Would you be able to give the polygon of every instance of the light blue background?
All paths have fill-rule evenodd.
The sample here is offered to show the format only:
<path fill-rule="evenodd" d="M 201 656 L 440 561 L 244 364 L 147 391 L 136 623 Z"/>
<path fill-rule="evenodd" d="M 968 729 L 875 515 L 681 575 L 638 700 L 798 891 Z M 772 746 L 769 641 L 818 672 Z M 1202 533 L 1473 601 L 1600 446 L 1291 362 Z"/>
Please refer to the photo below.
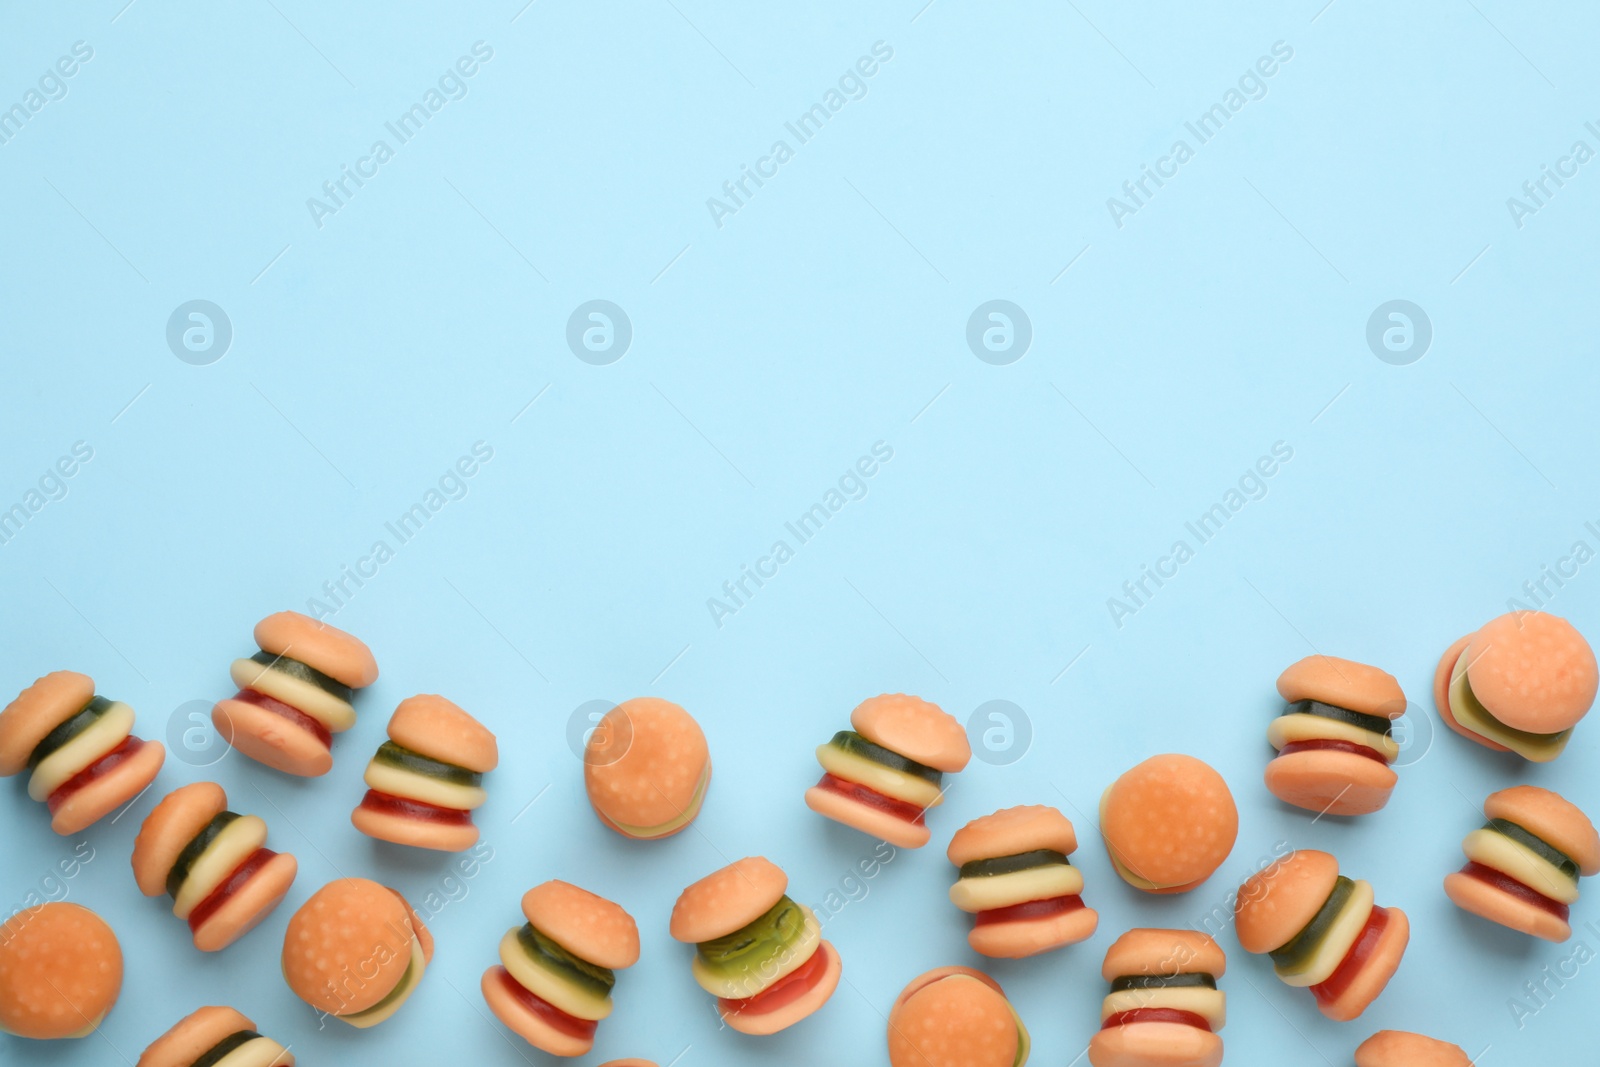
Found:
<path fill-rule="evenodd" d="M 1597 161 L 1517 228 L 1505 202 L 1600 120 L 1592 9 L 1495 1 L 1233 3 L 1221 12 L 1104 4 L 827 3 L 772 10 L 700 0 L 366 5 L 250 0 L 223 11 L 156 0 L 10 8 L 0 38 L 0 103 L 9 106 L 80 39 L 95 55 L 0 151 L 4 507 L 80 440 L 95 456 L 0 552 L 5 690 L 69 666 L 136 707 L 147 738 L 231 691 L 225 670 L 260 616 L 313 598 L 480 440 L 495 456 L 335 617 L 373 647 L 383 669 L 326 779 L 294 782 L 234 756 L 204 768 L 170 755 L 158 789 L 213 776 L 302 863 L 290 902 L 226 954 L 202 957 L 162 901 L 138 896 L 126 859 L 158 791 L 86 836 L 96 857 L 66 890 L 110 919 L 126 948 L 129 981 L 102 1034 L 123 1060 L 199 1003 L 231 1001 L 308 1063 L 546 1061 L 487 1019 L 476 985 L 527 886 L 559 876 L 618 899 L 639 919 L 645 945 L 587 1062 L 642 1055 L 664 1064 L 884 1063 L 883 1015 L 905 980 L 933 966 L 971 962 L 941 846 L 964 820 L 1018 802 L 1058 803 L 1076 822 L 1098 936 L 1078 948 L 993 968 L 1033 1032 L 1037 1064 L 1069 1064 L 1094 1032 L 1103 948 L 1128 926 L 1199 923 L 1279 843 L 1327 848 L 1414 920 L 1413 944 L 1390 991 L 1357 1023 L 1333 1025 L 1227 934 L 1228 1063 L 1347 1063 L 1358 1041 L 1382 1026 L 1432 1031 L 1503 1067 L 1566 1053 L 1591 1036 L 1600 969 L 1580 973 L 1519 1030 L 1507 1001 L 1576 947 L 1533 943 L 1455 911 L 1439 890 L 1485 793 L 1520 780 L 1551 785 L 1596 812 L 1600 726 L 1587 725 L 1557 765 L 1533 768 L 1469 745 L 1438 725 L 1428 688 L 1437 656 L 1600 526 L 1594 451 Z M 934 819 L 935 847 L 898 856 L 828 926 L 848 982 L 816 1018 L 765 1042 L 721 1031 L 665 925 L 678 888 L 736 856 L 763 852 L 788 869 L 795 897 L 819 904 L 874 844 L 805 810 L 812 754 L 865 695 L 918 691 L 964 718 L 988 699 L 1013 700 L 1032 719 L 1033 748 L 1009 767 L 974 761 Z M 421 901 L 449 861 L 370 842 L 348 825 L 364 765 L 399 699 L 444 692 L 493 725 L 504 753 L 479 820 L 495 857 L 432 922 L 439 954 L 409 1006 L 377 1031 L 317 1026 L 277 973 L 281 934 L 294 905 L 339 873 L 377 876 Z M 1413 701 L 1407 765 L 1389 808 L 1359 823 L 1311 817 L 1276 803 L 1259 784 L 1278 670 L 1316 648 L 1393 671 Z M 598 828 L 565 725 L 583 702 L 651 693 L 682 702 L 707 728 L 717 777 L 696 829 L 662 844 L 634 845 Z M 1150 900 L 1115 880 L 1088 814 L 1113 774 L 1162 749 L 1196 753 L 1224 771 L 1240 802 L 1240 841 L 1223 870 L 1193 895 Z M 1115 627 L 1105 604 L 1280 440 L 1294 458 L 1136 614 Z M 880 40 L 894 58 L 720 230 L 705 205 Z M 1294 58 L 1120 230 L 1105 205 L 1280 40 Z M 705 605 L 880 440 L 894 459 L 720 629 Z M 494 57 L 319 230 L 305 204 L 480 40 Z M 16 907 L 76 842 L 55 837 L 18 780 L 5 784 L 0 898 Z M 1032 319 L 1032 348 L 1009 367 L 980 362 L 964 343 L 968 314 L 988 299 L 1014 300 Z M 1367 316 L 1391 298 L 1425 307 L 1435 336 L 1420 362 L 1391 367 L 1366 347 Z M 593 367 L 566 348 L 567 316 L 591 298 L 623 306 L 635 333 L 621 361 Z M 192 367 L 166 347 L 167 317 L 192 298 L 223 306 L 235 336 L 219 363 Z M 114 1062 L 99 1038 L 47 1047 L 0 1037 L 0 1057 L 60 1065 Z M 1589 564 L 1550 603 L 1592 635 L 1600 631 L 1600 565 Z"/>

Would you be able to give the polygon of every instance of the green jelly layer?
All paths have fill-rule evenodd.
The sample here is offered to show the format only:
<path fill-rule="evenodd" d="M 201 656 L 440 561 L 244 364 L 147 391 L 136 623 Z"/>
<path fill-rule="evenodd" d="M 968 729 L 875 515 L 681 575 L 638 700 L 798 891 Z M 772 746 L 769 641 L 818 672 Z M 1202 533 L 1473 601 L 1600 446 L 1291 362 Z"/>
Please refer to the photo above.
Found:
<path fill-rule="evenodd" d="M 387 740 L 379 748 L 374 757 L 374 761 L 430 778 L 464 786 L 476 787 L 481 785 L 483 775 L 446 762 L 434 760 Z"/>
<path fill-rule="evenodd" d="M 1268 954 L 1279 971 L 1293 973 L 1310 961 L 1353 894 L 1355 885 L 1350 878 L 1339 876 L 1332 892 L 1312 920 L 1288 943 Z"/>
<path fill-rule="evenodd" d="M 242 1046 L 261 1037 L 259 1033 L 245 1029 L 228 1036 L 196 1060 L 189 1067 L 214 1067 L 230 1054 Z"/>
<path fill-rule="evenodd" d="M 1342 707 L 1308 699 L 1289 704 L 1281 715 L 1308 714 L 1349 724 L 1370 732 L 1392 737 L 1392 721 L 1386 717 L 1370 715 L 1353 711 Z"/>
<path fill-rule="evenodd" d="M 698 945 L 698 952 L 704 966 L 716 976 L 737 978 L 798 944 L 804 937 L 806 925 L 805 913 L 793 900 L 785 896 L 759 919 L 732 933 Z"/>
<path fill-rule="evenodd" d="M 613 971 L 593 964 L 568 952 L 529 923 L 518 931 L 518 940 L 522 949 L 534 963 L 565 981 L 602 999 L 609 996 L 615 982 Z"/>
<path fill-rule="evenodd" d="M 959 872 L 960 878 L 991 877 L 1051 866 L 1071 866 L 1065 854 L 1052 850 L 1036 850 L 1014 855 L 970 862 L 962 865 Z"/>
<path fill-rule="evenodd" d="M 113 701 L 96 695 L 82 709 L 50 731 L 32 750 L 26 764 L 29 770 L 33 769 L 99 720 L 113 706 Z"/>
<path fill-rule="evenodd" d="M 213 818 L 181 851 L 169 872 L 166 881 L 166 890 L 171 897 L 176 898 L 194 864 L 230 823 L 238 819 L 239 815 L 230 811 L 224 811 Z"/>
<path fill-rule="evenodd" d="M 1199 987 L 1211 989 L 1217 989 L 1216 979 L 1208 973 L 1182 973 L 1171 975 L 1134 975 L 1118 977 L 1111 982 L 1109 990 L 1113 993 L 1134 990 L 1146 990 Z"/>
<path fill-rule="evenodd" d="M 830 744 L 842 750 L 868 759 L 902 773 L 925 780 L 936 786 L 942 785 L 942 772 L 912 760 L 872 742 L 852 731 L 840 731 L 831 739 Z"/>
<path fill-rule="evenodd" d="M 1576 881 L 1581 873 L 1576 862 L 1564 853 L 1536 835 L 1517 824 L 1501 819 L 1491 819 L 1486 823 L 1484 828 L 1498 833 L 1522 845 L 1559 870 L 1564 875 Z"/>
<path fill-rule="evenodd" d="M 351 703 L 354 692 L 352 688 L 295 659 L 285 656 L 259 651 L 249 658 L 261 666 L 273 669 L 307 683 L 346 703 Z"/>

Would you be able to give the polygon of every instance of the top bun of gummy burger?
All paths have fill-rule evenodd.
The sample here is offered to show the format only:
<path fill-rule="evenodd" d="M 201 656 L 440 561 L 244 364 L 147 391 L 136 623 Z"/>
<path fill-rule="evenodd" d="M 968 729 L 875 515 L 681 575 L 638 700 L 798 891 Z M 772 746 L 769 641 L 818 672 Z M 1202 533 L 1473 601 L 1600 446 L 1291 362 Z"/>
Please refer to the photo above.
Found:
<path fill-rule="evenodd" d="M 1386 1030 L 1375 1034 L 1358 1047 L 1354 1055 L 1357 1067 L 1472 1067 L 1472 1061 L 1459 1046 L 1412 1033 Z"/>
<path fill-rule="evenodd" d="M 1300 850 L 1258 872 L 1241 886 L 1235 903 L 1236 933 L 1242 948 L 1254 954 L 1268 953 L 1284 946 L 1312 921 L 1335 888 L 1339 870 L 1336 858 L 1324 851 Z"/>
<path fill-rule="evenodd" d="M 1474 634 L 1465 651 L 1467 678 L 1474 695 L 1496 720 L 1514 729 L 1541 734 L 1557 733 L 1575 725 L 1590 709 L 1600 685 L 1600 668 L 1587 641 L 1567 620 L 1541 612 L 1517 611 L 1494 618 Z"/>
<path fill-rule="evenodd" d="M 904 694 L 885 694 L 864 700 L 851 714 L 851 722 L 856 732 L 871 742 L 938 771 L 952 773 L 961 771 L 971 759 L 971 750 L 965 729 L 959 721 L 934 704 L 918 697 Z"/>
<path fill-rule="evenodd" d="M 626 969 L 638 961 L 640 953 L 640 941 L 636 923 L 623 908 L 611 901 L 563 881 L 551 880 L 531 889 L 522 897 L 522 910 L 528 921 L 565 950 L 594 965 L 612 970 Z"/>
<path fill-rule="evenodd" d="M 716 939 L 750 924 L 774 907 L 785 894 L 789 880 L 783 870 L 763 857 L 747 857 L 716 871 L 686 888 L 675 903 L 671 915 L 669 931 L 672 937 L 681 942 L 697 944 Z"/>
<path fill-rule="evenodd" d="M 399 892 L 364 878 L 344 878 L 327 883 L 307 900 L 291 919 L 286 930 L 281 963 L 285 979 L 295 994 L 314 1008 L 334 1015 L 353 1015 L 371 1008 L 397 988 L 412 964 L 410 942 L 414 937 L 422 949 L 424 961 L 432 960 L 433 938 Z M 353 973 L 362 980 L 353 990 L 349 978 Z"/>
<path fill-rule="evenodd" d="M 197 782 L 178 788 L 162 799 L 145 819 L 136 837 L 131 860 L 137 884 L 146 896 L 156 896 L 166 892 L 169 873 L 185 849 L 215 817 L 227 810 L 226 795 L 221 786 L 211 782 Z"/>
<path fill-rule="evenodd" d="M 1108 949 L 1102 965 L 1102 976 L 1108 983 L 1122 976 L 1150 975 L 1157 976 L 1204 973 L 1218 979 L 1226 972 L 1225 952 L 1211 936 L 1191 930 L 1139 928 L 1124 933 Z"/>
<path fill-rule="evenodd" d="M 1536 786 L 1520 785 L 1492 793 L 1484 802 L 1484 814 L 1491 819 L 1501 819 L 1518 825 L 1560 851 L 1578 865 L 1581 875 L 1592 876 L 1600 872 L 1600 834 L 1583 811 L 1557 793 Z"/>
<path fill-rule="evenodd" d="M 243 1032 L 255 1032 L 255 1025 L 250 1019 L 231 1007 L 207 1005 L 181 1020 L 146 1048 L 137 1062 L 136 1067 L 191 1067 L 203 1056 L 232 1035 Z M 272 1061 L 273 1067 L 289 1067 L 294 1064 L 294 1057 L 285 1052 Z"/>
<path fill-rule="evenodd" d="M 49 1040 L 83 1036 L 99 1026 L 119 998 L 124 976 L 124 957 L 114 932 L 98 914 L 78 904 L 58 900 L 19 911 L 0 925 L 0 1031 L 23 1038 Z M 39 1062 L 8 1043 L 7 1063 Z"/>
<path fill-rule="evenodd" d="M 699 812 L 709 782 L 711 758 L 704 732 L 690 713 L 671 701 L 654 697 L 639 697 L 624 701 L 609 710 L 587 740 L 583 756 L 586 791 L 596 812 L 613 828 L 629 836 L 654 838 L 681 831 Z"/>
<path fill-rule="evenodd" d="M 1026 1053 L 1019 1021 L 998 983 L 984 973 L 964 967 L 943 967 L 920 976 L 907 985 L 892 1006 L 888 1022 L 888 1051 L 891 1067 L 1012 1067 Z"/>
<path fill-rule="evenodd" d="M 253 636 L 259 648 L 272 655 L 288 657 L 303 663 L 351 688 L 363 688 L 375 682 L 379 675 L 378 666 L 369 648 L 356 637 L 330 625 L 293 611 L 285 611 L 269 615 L 255 626 Z"/>
<path fill-rule="evenodd" d="M 479 773 L 493 771 L 499 762 L 496 737 L 475 718 L 450 700 L 438 695 L 424 694 L 407 698 L 398 705 L 388 725 L 388 736 L 397 744 L 411 751 Z"/>
<path fill-rule="evenodd" d="M 1077 839 L 1071 822 L 1056 809 L 1045 805 L 1025 805 L 1005 809 L 973 820 L 955 833 L 946 852 L 951 864 L 959 866 L 978 861 L 1042 850 L 1070 854 L 1077 849 Z"/>
<path fill-rule="evenodd" d="M 1376 667 L 1336 657 L 1313 655 L 1301 659 L 1284 670 L 1277 681 L 1277 689 L 1285 701 L 1292 704 L 1304 700 L 1313 700 L 1368 715 L 1394 719 L 1405 713 L 1406 699 L 1398 681 L 1390 674 Z"/>

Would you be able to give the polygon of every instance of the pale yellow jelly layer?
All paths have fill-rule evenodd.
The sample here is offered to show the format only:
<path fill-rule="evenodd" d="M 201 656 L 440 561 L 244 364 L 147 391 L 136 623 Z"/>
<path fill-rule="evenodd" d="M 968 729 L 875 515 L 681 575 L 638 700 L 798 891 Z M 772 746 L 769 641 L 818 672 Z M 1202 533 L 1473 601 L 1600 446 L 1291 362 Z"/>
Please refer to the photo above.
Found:
<path fill-rule="evenodd" d="M 267 1037 L 262 1036 L 241 1045 L 217 1062 L 216 1067 L 274 1067 L 287 1061 L 286 1049 L 275 1041 Z"/>
<path fill-rule="evenodd" d="M 1463 851 L 1468 859 L 1506 874 L 1537 892 L 1560 903 L 1570 905 L 1579 899 L 1578 879 L 1570 877 L 1523 845 L 1492 829 L 1481 828 L 1468 834 L 1463 841 Z"/>
<path fill-rule="evenodd" d="M 1564 750 L 1572 733 L 1571 729 L 1548 735 L 1535 735 L 1513 730 L 1492 717 L 1471 691 L 1467 674 L 1468 658 L 1464 655 L 1457 660 L 1448 688 L 1448 698 L 1451 712 L 1459 724 L 1487 739 L 1493 741 L 1534 762 L 1547 762 L 1554 759 Z"/>
<path fill-rule="evenodd" d="M 1279 978 L 1292 987 L 1308 987 L 1322 983 L 1330 977 L 1347 955 L 1369 919 L 1375 903 L 1374 890 L 1365 880 L 1355 880 L 1353 892 L 1323 939 L 1317 950 L 1304 967 L 1291 973 L 1275 967 Z"/>
<path fill-rule="evenodd" d="M 427 964 L 420 942 L 414 935 L 411 942 L 411 956 L 407 971 L 401 981 L 399 992 L 387 1003 L 355 1014 L 334 1016 L 342 1021 L 358 1028 L 370 1028 L 386 1020 L 395 1014 L 414 991 L 421 980 Z"/>
<path fill-rule="evenodd" d="M 613 1002 L 610 996 L 598 996 L 561 978 L 533 960 L 523 948 L 518 937 L 519 928 L 512 928 L 502 939 L 499 948 L 500 961 L 516 982 L 532 993 L 575 1018 L 594 1021 L 604 1020 L 613 1012 Z"/>
<path fill-rule="evenodd" d="M 258 816 L 246 815 L 232 821 L 224 828 L 192 865 L 174 900 L 173 912 L 178 918 L 187 920 L 192 911 L 258 849 L 266 843 L 267 824 Z"/>
<path fill-rule="evenodd" d="M 1391 737 L 1361 728 L 1352 724 L 1308 713 L 1297 713 L 1277 716 L 1268 727 L 1268 738 L 1275 749 L 1280 750 L 1293 741 L 1340 740 L 1368 747 L 1378 752 L 1389 763 L 1399 758 L 1399 746 Z"/>
<path fill-rule="evenodd" d="M 1064 864 L 1051 864 L 1046 866 L 994 876 L 960 878 L 949 890 L 950 900 L 961 910 L 972 913 L 1008 907 L 1027 902 L 1081 894 L 1084 884 L 1081 872 L 1075 867 Z"/>
<path fill-rule="evenodd" d="M 486 803 L 487 795 L 484 788 L 449 782 L 373 760 L 368 763 L 363 780 L 373 790 L 441 807 L 459 810 L 474 810 Z"/>
<path fill-rule="evenodd" d="M 926 808 L 942 804 L 942 791 L 938 785 L 894 769 L 855 753 L 848 752 L 829 743 L 816 748 L 816 758 L 825 771 L 842 779 L 863 785 L 892 799 Z"/>
<path fill-rule="evenodd" d="M 134 711 L 126 704 L 114 701 L 107 710 L 85 729 L 36 766 L 28 782 L 28 796 L 37 801 L 44 801 L 62 785 L 119 745 L 130 735 L 135 721 Z"/>
<path fill-rule="evenodd" d="M 1192 1012 L 1206 1018 L 1213 1031 L 1220 1030 L 1226 1021 L 1226 1000 L 1223 991 L 1201 987 L 1177 987 L 1119 991 L 1111 993 L 1104 998 L 1101 1015 L 1102 1022 L 1113 1014 L 1143 1008 L 1165 1008 Z"/>
<path fill-rule="evenodd" d="M 332 734 L 349 730 L 356 723 L 356 714 L 352 705 L 309 683 L 247 658 L 239 658 L 230 665 L 230 674 L 234 683 L 242 689 L 252 689 L 285 703 L 322 723 Z"/>

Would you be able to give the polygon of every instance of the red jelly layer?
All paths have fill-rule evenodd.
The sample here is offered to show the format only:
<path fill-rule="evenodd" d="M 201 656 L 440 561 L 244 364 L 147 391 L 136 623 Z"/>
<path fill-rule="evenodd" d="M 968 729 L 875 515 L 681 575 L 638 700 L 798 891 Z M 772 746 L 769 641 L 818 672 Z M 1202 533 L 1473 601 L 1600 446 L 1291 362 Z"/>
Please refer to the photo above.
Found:
<path fill-rule="evenodd" d="M 528 990 L 514 979 L 504 967 L 495 967 L 495 978 L 515 1000 L 518 1004 L 561 1033 L 580 1040 L 592 1040 L 598 1025 L 596 1021 L 579 1019 L 568 1014 Z"/>
<path fill-rule="evenodd" d="M 1085 908 L 1080 896 L 1072 895 L 1023 903 L 1003 908 L 981 911 L 975 914 L 974 924 L 979 927 L 999 923 L 1045 919 Z"/>
<path fill-rule="evenodd" d="M 1196 1013 L 1173 1008 L 1137 1008 L 1111 1014 L 1102 1024 L 1102 1029 L 1106 1029 L 1138 1023 L 1155 1022 L 1178 1023 L 1211 1032 L 1211 1026 L 1205 1017 Z"/>
<path fill-rule="evenodd" d="M 332 737 L 330 732 L 320 721 L 289 705 L 266 694 L 250 689 L 244 689 L 235 694 L 234 699 L 263 709 L 288 720 L 303 730 L 312 734 L 323 746 L 331 749 Z"/>
<path fill-rule="evenodd" d="M 119 744 L 65 782 L 49 795 L 46 801 L 48 809 L 52 815 L 76 792 L 110 773 L 123 763 L 134 756 L 144 745 L 144 741 L 130 735 Z"/>
<path fill-rule="evenodd" d="M 1315 739 L 1289 742 L 1279 751 L 1279 755 L 1288 755 L 1296 752 L 1313 751 L 1338 751 L 1365 757 L 1387 765 L 1388 761 L 1381 753 L 1369 747 L 1352 742 L 1334 739 Z"/>
<path fill-rule="evenodd" d="M 825 975 L 828 967 L 828 953 L 820 947 L 806 963 L 768 988 L 750 998 L 738 999 L 718 998 L 718 1005 L 726 1015 L 749 1016 L 773 1012 L 789 1005 L 805 996 L 817 986 Z"/>
<path fill-rule="evenodd" d="M 413 819 L 434 824 L 455 825 L 467 825 L 471 823 L 471 812 L 439 806 L 411 799 L 398 797 L 369 788 L 360 805 L 361 808 L 374 812 Z"/>
<path fill-rule="evenodd" d="M 196 931 L 254 876 L 261 869 L 278 854 L 265 848 L 259 848 L 193 909 L 187 921 L 192 931 Z"/>
<path fill-rule="evenodd" d="M 1373 954 L 1388 924 L 1389 919 L 1387 909 L 1375 906 L 1363 928 L 1345 957 L 1329 978 L 1322 983 L 1309 987 L 1319 1003 L 1328 1003 L 1336 1000 L 1345 993 Z"/>
<path fill-rule="evenodd" d="M 1484 883 L 1519 900 L 1537 907 L 1551 914 L 1566 923 L 1569 919 L 1569 907 L 1543 895 L 1523 883 L 1488 866 L 1475 862 L 1470 862 L 1461 869 L 1462 874 Z"/>
<path fill-rule="evenodd" d="M 818 788 L 840 795 L 875 810 L 881 811 L 903 821 L 919 826 L 925 825 L 925 810 L 915 805 L 893 799 L 863 785 L 845 780 L 825 772 L 818 784 Z"/>

